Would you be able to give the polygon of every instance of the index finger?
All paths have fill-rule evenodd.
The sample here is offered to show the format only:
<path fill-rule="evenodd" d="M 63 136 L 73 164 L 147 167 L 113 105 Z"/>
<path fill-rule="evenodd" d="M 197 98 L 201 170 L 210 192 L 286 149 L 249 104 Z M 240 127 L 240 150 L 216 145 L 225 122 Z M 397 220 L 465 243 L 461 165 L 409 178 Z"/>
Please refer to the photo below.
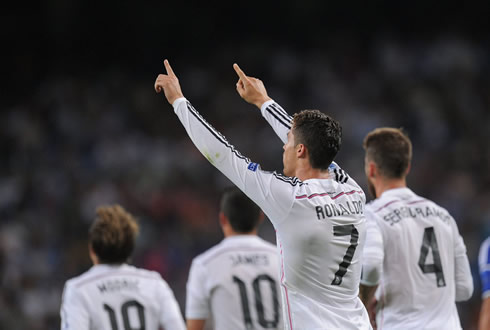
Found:
<path fill-rule="evenodd" d="M 245 82 L 248 78 L 243 71 L 242 71 L 238 65 L 238 64 L 235 63 L 234 62 L 233 67 L 235 70 L 240 79 L 245 80 Z"/>
<path fill-rule="evenodd" d="M 166 59 L 165 58 L 164 63 L 165 67 L 168 75 L 171 76 L 176 77 L 176 76 L 170 65 L 168 60 Z"/>

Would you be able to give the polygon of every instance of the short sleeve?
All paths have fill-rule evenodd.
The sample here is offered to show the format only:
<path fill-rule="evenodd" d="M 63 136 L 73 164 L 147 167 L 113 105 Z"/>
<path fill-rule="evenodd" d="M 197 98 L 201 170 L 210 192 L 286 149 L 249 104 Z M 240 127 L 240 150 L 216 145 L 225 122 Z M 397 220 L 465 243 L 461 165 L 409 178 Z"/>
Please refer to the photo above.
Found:
<path fill-rule="evenodd" d="M 210 294 L 207 289 L 206 282 L 206 275 L 205 268 L 195 260 L 194 260 L 191 267 L 187 284 L 186 303 L 186 310 L 185 314 L 187 319 L 207 319 L 211 316 L 210 303 Z"/>
<path fill-rule="evenodd" d="M 61 330 L 88 330 L 90 321 L 89 313 L 83 301 L 83 299 L 79 291 L 77 291 L 75 286 L 68 281 L 64 288 L 60 313 L 61 319 Z"/>
<path fill-rule="evenodd" d="M 173 292 L 166 282 L 162 278 L 159 285 L 160 291 L 161 291 L 160 296 L 161 301 L 160 305 L 162 309 L 160 315 L 160 325 L 167 329 L 185 330 L 185 325 L 180 308 L 176 300 Z"/>
<path fill-rule="evenodd" d="M 381 276 L 384 257 L 384 244 L 381 230 L 377 222 L 376 217 L 367 207 L 365 211 L 366 219 L 366 239 L 363 253 L 362 264 L 361 284 L 369 286 L 373 286 L 378 284 Z"/>

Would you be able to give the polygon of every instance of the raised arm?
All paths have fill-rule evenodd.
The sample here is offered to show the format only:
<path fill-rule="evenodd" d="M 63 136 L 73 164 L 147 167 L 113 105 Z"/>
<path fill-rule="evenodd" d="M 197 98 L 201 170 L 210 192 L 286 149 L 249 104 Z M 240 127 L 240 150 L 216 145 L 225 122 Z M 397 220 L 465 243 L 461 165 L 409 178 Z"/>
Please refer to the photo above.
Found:
<path fill-rule="evenodd" d="M 284 144 L 287 144 L 287 134 L 291 128 L 292 117 L 286 113 L 284 109 L 270 98 L 263 83 L 260 79 L 249 76 L 246 75 L 236 63 L 233 66 L 239 78 L 239 79 L 236 85 L 237 91 L 244 100 L 254 105 L 260 109 L 263 116 L 271 126 Z"/>
<path fill-rule="evenodd" d="M 237 151 L 234 146 L 230 144 L 222 134 L 209 124 L 193 106 L 183 96 L 178 80 L 169 63 L 165 60 L 165 66 L 168 74 L 160 74 L 155 83 L 155 90 L 159 92 L 163 91 L 169 103 L 173 104 L 174 110 L 187 132 L 192 141 L 209 162 L 225 175 L 266 213 L 273 223 L 278 222 L 285 218 L 293 204 L 295 187 L 302 183 L 296 178 L 285 177 L 279 174 L 262 171 L 257 163 L 252 162 Z"/>

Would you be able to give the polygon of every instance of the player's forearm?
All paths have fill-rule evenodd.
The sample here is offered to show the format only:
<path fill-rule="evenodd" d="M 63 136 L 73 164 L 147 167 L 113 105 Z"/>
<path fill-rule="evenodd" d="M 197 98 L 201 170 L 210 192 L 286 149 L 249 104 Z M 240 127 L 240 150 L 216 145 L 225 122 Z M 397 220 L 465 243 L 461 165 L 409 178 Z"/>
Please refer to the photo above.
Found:
<path fill-rule="evenodd" d="M 175 113 L 176 113 L 192 141 L 198 149 L 206 158 L 214 166 L 236 185 L 246 193 L 245 180 L 244 171 L 250 161 L 239 153 L 226 139 L 223 135 L 211 126 L 186 99 L 180 98 L 173 104 Z"/>
<path fill-rule="evenodd" d="M 359 297 L 367 309 L 368 305 L 368 304 L 374 296 L 375 290 L 376 292 L 377 285 L 371 286 L 363 285 L 361 284 L 359 288 Z"/>
<path fill-rule="evenodd" d="M 490 297 L 486 298 L 482 302 L 479 319 L 479 330 L 489 330 L 490 328 Z"/>
<path fill-rule="evenodd" d="M 199 319 L 188 319 L 187 322 L 187 330 L 200 330 L 204 329 L 205 320 Z"/>
<path fill-rule="evenodd" d="M 278 104 L 273 101 L 274 100 L 269 100 L 261 105 L 260 107 L 262 115 L 271 126 L 276 134 L 280 138 L 283 143 L 287 143 L 287 135 L 292 126 L 291 121 L 292 121 L 292 117 L 288 115 L 286 111 Z"/>

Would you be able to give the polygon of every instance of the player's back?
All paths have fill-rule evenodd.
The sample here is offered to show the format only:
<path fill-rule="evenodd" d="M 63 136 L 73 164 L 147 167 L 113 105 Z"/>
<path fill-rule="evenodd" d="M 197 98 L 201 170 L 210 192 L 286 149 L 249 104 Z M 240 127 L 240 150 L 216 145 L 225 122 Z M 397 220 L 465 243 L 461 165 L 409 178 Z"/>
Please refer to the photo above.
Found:
<path fill-rule="evenodd" d="M 454 220 L 447 211 L 433 202 L 417 195 L 407 188 L 387 190 L 377 199 L 366 207 L 366 215 L 370 221 L 374 220 L 378 226 L 382 236 L 384 256 L 383 263 L 383 271 L 377 292 L 378 304 L 377 322 L 379 327 L 387 329 L 461 329 L 455 302 L 455 254 L 458 249 L 466 251 Z"/>
<path fill-rule="evenodd" d="M 298 184 L 294 195 L 295 200 L 286 219 L 276 224 L 276 228 L 283 266 L 281 280 L 285 298 L 286 328 L 291 329 L 301 328 L 316 329 L 320 328 L 337 329 L 361 329 L 369 327 L 368 317 L 364 307 L 358 296 L 359 281 L 361 270 L 360 257 L 365 237 L 365 224 L 364 211 L 365 197 L 361 188 L 351 179 L 352 184 L 344 184 L 331 179 L 311 179 Z"/>
<path fill-rule="evenodd" d="M 158 273 L 134 267 L 126 264 L 114 265 L 101 264 L 93 266 L 90 270 L 79 276 L 67 281 L 63 295 L 62 318 L 62 329 L 144 329 L 158 329 L 161 324 L 169 328 L 184 329 L 183 320 L 171 289 Z"/>
<path fill-rule="evenodd" d="M 282 329 L 282 321 L 278 285 L 279 263 L 276 247 L 254 235 L 239 235 L 227 237 L 220 243 L 194 259 L 192 265 L 187 286 L 186 318 L 191 319 L 214 319 L 214 329 L 222 330 L 233 329 Z"/>

